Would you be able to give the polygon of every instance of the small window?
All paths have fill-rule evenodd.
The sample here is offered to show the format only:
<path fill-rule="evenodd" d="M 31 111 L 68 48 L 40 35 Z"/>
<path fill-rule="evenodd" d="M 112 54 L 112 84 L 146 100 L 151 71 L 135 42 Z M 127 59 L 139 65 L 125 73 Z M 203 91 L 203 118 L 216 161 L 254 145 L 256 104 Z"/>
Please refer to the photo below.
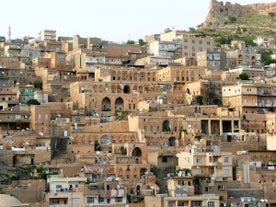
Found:
<path fill-rule="evenodd" d="M 168 162 L 168 158 L 166 157 L 162 157 L 162 161 L 163 163 L 167 163 Z"/>

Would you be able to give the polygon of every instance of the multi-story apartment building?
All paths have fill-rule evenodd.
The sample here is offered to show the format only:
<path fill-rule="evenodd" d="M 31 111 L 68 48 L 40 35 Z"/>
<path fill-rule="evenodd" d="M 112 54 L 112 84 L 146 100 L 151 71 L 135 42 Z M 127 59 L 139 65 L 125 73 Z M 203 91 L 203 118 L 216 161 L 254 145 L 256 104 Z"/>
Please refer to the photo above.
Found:
<path fill-rule="evenodd" d="M 243 81 L 237 82 L 239 83 L 235 85 L 223 86 L 222 89 L 222 100 L 224 105 L 234 108 L 243 113 L 258 113 L 262 114 L 267 112 L 273 110 L 276 105 L 276 87 L 273 81 L 259 80 L 253 80 L 251 81 Z"/>
<path fill-rule="evenodd" d="M 184 31 L 173 30 L 173 31 L 166 33 L 160 34 L 160 40 L 156 40 L 161 42 L 164 41 L 169 41 L 175 45 L 176 45 L 177 51 L 176 49 L 178 55 L 179 53 L 181 57 L 196 58 L 196 53 L 198 52 L 205 51 L 209 52 L 210 51 L 214 51 L 215 45 L 213 39 L 210 37 L 198 34 L 194 34 Z M 181 46 L 181 50 L 177 47 Z M 172 48 L 172 47 L 173 46 L 169 47 L 167 48 Z M 164 49 L 166 48 L 168 47 L 164 47 Z"/>
<path fill-rule="evenodd" d="M 44 41 L 56 41 L 56 30 L 45 29 L 43 30 L 38 33 L 38 39 Z"/>
<path fill-rule="evenodd" d="M 177 196 L 179 195 L 174 196 L 170 196 L 167 194 L 155 194 L 157 195 L 150 196 L 146 196 L 144 201 L 146 207 L 153 207 L 157 206 L 164 207 L 175 207 L 196 206 L 208 206 L 219 207 L 220 205 L 219 196 L 217 196 L 213 194 L 197 195 L 191 196 Z"/>
<path fill-rule="evenodd" d="M 223 70 L 227 69 L 226 53 L 223 51 L 203 51 L 201 52 L 197 52 L 196 55 L 197 65 L 203 67 L 205 67 L 211 70 Z"/>
<path fill-rule="evenodd" d="M 149 54 L 153 54 L 154 56 L 169 57 L 173 59 L 176 59 L 181 57 L 181 44 L 180 42 L 166 41 L 155 41 L 148 44 L 148 52 Z"/>
<path fill-rule="evenodd" d="M 126 193 L 126 189 L 120 185 L 118 181 L 113 180 L 111 176 L 104 181 L 99 182 L 95 182 L 88 184 L 84 184 L 88 178 L 84 177 L 62 177 L 57 175 L 55 176 L 50 176 L 47 180 L 49 187 L 49 193 L 47 194 L 46 201 L 50 206 L 64 205 L 81 207 L 88 206 L 102 205 L 107 206 L 112 206 L 125 205 L 127 202 Z"/>
<path fill-rule="evenodd" d="M 270 123 L 274 123 L 273 116 L 271 119 L 270 115 L 275 109 L 276 104 L 275 91 L 275 85 L 273 81 L 259 80 L 254 80 L 252 81 L 240 82 L 236 85 L 226 86 L 222 87 L 222 100 L 224 105 L 239 111 L 242 116 L 242 129 L 248 132 L 266 133 L 267 132 L 273 133 L 275 130 L 275 126 Z"/>
<path fill-rule="evenodd" d="M 210 51 L 214 51 L 215 46 L 214 43 L 213 39 L 211 37 L 199 35 L 188 34 L 184 34 L 181 36 L 182 46 L 182 57 L 189 57 L 196 58 L 196 53 L 198 52 L 205 51 L 209 52 Z"/>
<path fill-rule="evenodd" d="M 230 68 L 231 68 L 235 67 L 239 65 L 256 66 L 261 66 L 261 58 L 259 54 L 258 55 L 254 49 L 254 48 L 246 46 L 245 42 L 241 41 L 232 41 L 231 44 L 231 48 L 229 48 L 225 49 L 226 54 L 227 58 L 227 63 Z"/>
<path fill-rule="evenodd" d="M 224 152 L 220 151 L 219 147 L 215 145 L 213 146 L 200 146 L 200 143 L 196 142 L 195 144 L 190 147 L 190 149 L 184 152 L 176 153 L 179 160 L 178 167 L 182 169 L 185 168 L 191 170 L 192 175 L 198 175 L 205 176 L 217 181 L 233 180 L 232 167 L 232 162 L 233 156 L 231 152 Z"/>

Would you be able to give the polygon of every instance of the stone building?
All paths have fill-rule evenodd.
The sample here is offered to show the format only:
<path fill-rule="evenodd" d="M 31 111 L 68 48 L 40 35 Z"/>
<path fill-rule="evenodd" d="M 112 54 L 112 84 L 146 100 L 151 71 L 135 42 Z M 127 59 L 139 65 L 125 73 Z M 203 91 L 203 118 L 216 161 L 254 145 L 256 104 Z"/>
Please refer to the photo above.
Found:
<path fill-rule="evenodd" d="M 205 67 L 211 70 L 223 70 L 228 69 L 227 66 L 226 53 L 222 50 L 220 51 L 207 51 L 197 52 L 196 56 L 197 64 L 198 66 Z"/>

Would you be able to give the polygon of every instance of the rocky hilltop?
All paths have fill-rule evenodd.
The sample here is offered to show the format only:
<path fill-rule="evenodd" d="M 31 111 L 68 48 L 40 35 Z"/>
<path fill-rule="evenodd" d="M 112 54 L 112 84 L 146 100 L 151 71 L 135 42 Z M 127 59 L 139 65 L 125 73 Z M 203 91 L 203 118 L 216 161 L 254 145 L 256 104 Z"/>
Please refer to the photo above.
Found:
<path fill-rule="evenodd" d="M 276 33 L 276 3 L 271 3 L 263 4 L 265 3 L 255 4 L 241 5 L 237 3 L 233 4 L 229 2 L 224 2 L 212 0 L 210 2 L 208 15 L 207 16 L 205 22 L 198 26 L 198 30 L 207 34 L 212 35 L 224 34 L 228 36 L 249 36 L 253 37 L 266 35 L 267 36 L 275 37 Z"/>
<path fill-rule="evenodd" d="M 259 4 L 255 4 L 241 5 L 236 3 L 234 4 L 227 2 L 225 3 L 221 1 L 211 0 L 210 3 L 209 8 L 209 12 L 207 16 L 204 24 L 210 25 L 210 23 L 214 24 L 214 26 L 216 25 L 217 21 L 229 17 L 235 17 L 253 15 L 265 15 L 276 16 L 276 3 L 271 3 L 265 4 L 263 3 Z"/>

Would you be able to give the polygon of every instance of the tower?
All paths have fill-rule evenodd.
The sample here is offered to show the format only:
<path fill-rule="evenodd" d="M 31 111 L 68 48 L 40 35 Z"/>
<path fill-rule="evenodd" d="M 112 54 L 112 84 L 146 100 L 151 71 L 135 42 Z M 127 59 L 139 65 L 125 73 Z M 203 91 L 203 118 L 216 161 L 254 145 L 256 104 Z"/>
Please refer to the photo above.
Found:
<path fill-rule="evenodd" d="M 8 30 L 8 34 L 7 32 L 8 38 L 8 42 L 12 41 L 11 40 L 11 26 L 9 24 Z"/>

